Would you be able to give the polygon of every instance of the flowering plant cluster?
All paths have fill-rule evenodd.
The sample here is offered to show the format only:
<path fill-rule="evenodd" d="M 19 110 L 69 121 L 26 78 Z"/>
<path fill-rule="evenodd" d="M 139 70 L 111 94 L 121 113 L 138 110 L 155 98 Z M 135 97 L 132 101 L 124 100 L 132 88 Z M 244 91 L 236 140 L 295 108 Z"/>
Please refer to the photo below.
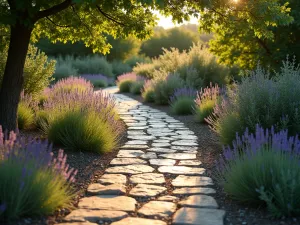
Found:
<path fill-rule="evenodd" d="M 173 94 L 170 98 L 170 102 L 172 103 L 179 99 L 183 97 L 188 98 L 195 99 L 195 98 L 197 94 L 197 90 L 193 88 L 189 87 L 182 87 L 184 88 L 179 88 L 175 90 Z"/>

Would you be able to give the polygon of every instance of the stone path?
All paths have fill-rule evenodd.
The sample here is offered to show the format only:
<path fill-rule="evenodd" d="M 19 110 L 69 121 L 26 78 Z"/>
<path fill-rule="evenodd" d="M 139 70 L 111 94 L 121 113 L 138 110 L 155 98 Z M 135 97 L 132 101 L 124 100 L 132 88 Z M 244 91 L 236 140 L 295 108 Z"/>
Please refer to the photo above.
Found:
<path fill-rule="evenodd" d="M 210 178 L 205 176 L 205 169 L 201 167 L 201 163 L 197 158 L 198 151 L 197 137 L 182 123 L 162 112 L 144 105 L 126 96 L 117 93 L 117 88 L 111 88 L 107 90 L 117 98 L 119 114 L 128 127 L 128 141 L 120 150 L 116 158 L 112 160 L 104 175 L 95 184 L 91 184 L 88 188 L 86 196 L 79 201 L 78 208 L 66 217 L 64 225 L 91 225 L 100 224 L 123 225 L 223 225 L 225 212 L 219 209 L 218 205 L 213 196 L 216 192 L 212 187 L 213 182 Z"/>

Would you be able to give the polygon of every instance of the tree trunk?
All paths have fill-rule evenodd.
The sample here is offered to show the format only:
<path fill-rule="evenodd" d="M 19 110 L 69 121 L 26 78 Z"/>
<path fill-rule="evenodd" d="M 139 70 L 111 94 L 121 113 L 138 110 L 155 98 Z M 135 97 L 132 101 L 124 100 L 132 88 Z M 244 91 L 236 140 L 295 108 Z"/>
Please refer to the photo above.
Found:
<path fill-rule="evenodd" d="M 26 57 L 30 40 L 32 29 L 28 28 L 18 23 L 11 27 L 10 42 L 8 52 L 7 60 L 1 87 L 0 92 L 0 125 L 2 125 L 3 130 L 7 130 L 9 131 L 17 129 L 17 110 L 24 81 L 23 72 Z"/>

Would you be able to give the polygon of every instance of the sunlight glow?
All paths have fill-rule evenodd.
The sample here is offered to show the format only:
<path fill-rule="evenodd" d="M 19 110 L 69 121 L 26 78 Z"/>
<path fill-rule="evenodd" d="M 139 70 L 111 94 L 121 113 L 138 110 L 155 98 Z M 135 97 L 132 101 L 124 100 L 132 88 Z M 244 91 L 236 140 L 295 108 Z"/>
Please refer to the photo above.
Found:
<path fill-rule="evenodd" d="M 174 24 L 172 20 L 172 19 L 171 15 L 170 17 L 166 17 L 162 15 L 157 12 L 154 13 L 158 16 L 159 19 L 158 24 L 158 26 L 165 27 L 163 28 L 168 29 L 174 27 L 179 26 L 183 24 L 187 24 L 189 23 L 194 24 L 198 24 L 198 19 L 194 17 L 191 17 L 190 21 L 186 21 L 180 24 Z"/>

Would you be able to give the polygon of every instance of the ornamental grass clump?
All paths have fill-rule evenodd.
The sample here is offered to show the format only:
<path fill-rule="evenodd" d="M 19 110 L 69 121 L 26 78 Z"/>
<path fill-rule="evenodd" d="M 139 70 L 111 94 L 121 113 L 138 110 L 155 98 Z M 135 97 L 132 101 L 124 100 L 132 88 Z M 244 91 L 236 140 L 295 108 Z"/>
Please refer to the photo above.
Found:
<path fill-rule="evenodd" d="M 18 128 L 21 129 L 29 129 L 34 127 L 35 119 L 35 111 L 37 110 L 38 106 L 38 102 L 30 95 L 25 95 L 23 91 L 21 94 L 21 98 L 18 107 L 17 115 L 18 121 Z"/>
<path fill-rule="evenodd" d="M 58 92 L 69 93 L 74 91 L 75 92 L 81 91 L 79 92 L 81 92 L 93 90 L 93 86 L 90 81 L 80 77 L 69 77 L 65 79 L 62 79 L 52 86 L 50 95 L 57 93 Z"/>
<path fill-rule="evenodd" d="M 79 151 L 92 151 L 100 153 L 104 152 L 111 151 L 117 146 L 124 128 L 118 115 L 115 109 L 115 101 L 113 97 L 102 91 L 95 92 L 91 89 L 83 91 L 76 89 L 71 92 L 66 91 L 56 92 L 43 103 L 43 110 L 37 113 L 39 126 L 41 126 L 43 131 L 48 135 L 49 139 L 55 143 L 63 146 L 68 149 Z"/>
<path fill-rule="evenodd" d="M 48 142 L 29 138 L 26 140 L 21 139 L 16 133 L 12 132 L 8 134 L 4 134 L 0 125 L 0 203 L 0 221 L 9 221 L 26 216 L 34 216 L 47 215 L 52 213 L 59 208 L 72 208 L 72 200 L 75 195 L 70 185 L 74 178 L 77 172 L 66 163 L 67 156 L 64 154 L 63 150 L 59 150 L 57 157 L 53 156 L 52 147 Z"/>
<path fill-rule="evenodd" d="M 214 115 L 207 119 L 207 121 L 212 129 L 216 131 L 220 135 L 222 140 L 228 140 L 223 144 L 231 144 L 234 139 L 236 133 L 243 131 L 248 128 L 250 132 L 254 132 L 257 123 L 266 129 L 274 126 L 277 131 L 284 129 L 287 129 L 290 136 L 295 135 L 300 133 L 300 116 L 299 112 L 300 106 L 300 68 L 295 64 L 295 60 L 291 62 L 287 60 L 283 65 L 280 72 L 273 74 L 264 70 L 259 65 L 255 71 L 250 72 L 248 76 L 243 78 L 241 82 L 235 86 L 233 90 L 227 92 L 225 107 L 216 107 L 214 111 Z M 238 118 L 239 122 L 231 125 L 227 121 L 232 119 L 234 117 Z M 222 128 L 223 124 L 227 124 L 227 132 L 222 132 Z"/>
<path fill-rule="evenodd" d="M 177 115 L 185 115 L 192 114 L 193 109 L 195 104 L 194 100 L 196 96 L 197 92 L 195 89 L 187 87 L 183 87 L 175 90 L 173 96 L 171 96 L 170 101 L 171 109 L 172 113 L 176 114 Z"/>
<path fill-rule="evenodd" d="M 213 86 L 211 82 L 210 86 L 200 90 L 197 94 L 197 99 L 196 97 L 195 104 L 196 106 L 194 112 L 195 112 L 196 120 L 199 122 L 203 123 L 207 117 L 211 115 L 213 112 L 215 106 L 219 99 L 221 92 L 221 91 L 218 85 L 216 84 Z"/>
<path fill-rule="evenodd" d="M 225 192 L 238 201 L 255 205 L 266 205 L 271 214 L 276 217 L 283 216 L 289 216 L 300 215 L 300 143 L 298 135 L 289 138 L 287 130 L 276 132 L 274 127 L 265 130 L 257 124 L 255 133 L 253 134 L 247 129 L 243 136 L 236 138 L 231 147 L 225 147 L 221 158 L 217 164 L 217 177 L 220 184 L 223 185 Z"/>
<path fill-rule="evenodd" d="M 144 81 L 136 81 L 138 82 L 134 82 L 131 86 L 130 89 L 130 93 L 134 94 L 135 95 L 140 95 L 144 85 Z"/>
<path fill-rule="evenodd" d="M 142 97 L 145 102 L 154 102 L 154 96 L 155 92 L 154 94 L 155 81 L 153 80 L 146 80 L 144 83 L 143 87 L 141 91 L 141 93 Z"/>
<path fill-rule="evenodd" d="M 119 88 L 120 92 L 130 92 L 130 89 L 132 85 L 136 82 L 143 82 L 144 80 L 144 78 L 135 74 L 136 73 L 128 73 L 121 75 L 117 77 L 117 82 L 116 82 Z"/>

